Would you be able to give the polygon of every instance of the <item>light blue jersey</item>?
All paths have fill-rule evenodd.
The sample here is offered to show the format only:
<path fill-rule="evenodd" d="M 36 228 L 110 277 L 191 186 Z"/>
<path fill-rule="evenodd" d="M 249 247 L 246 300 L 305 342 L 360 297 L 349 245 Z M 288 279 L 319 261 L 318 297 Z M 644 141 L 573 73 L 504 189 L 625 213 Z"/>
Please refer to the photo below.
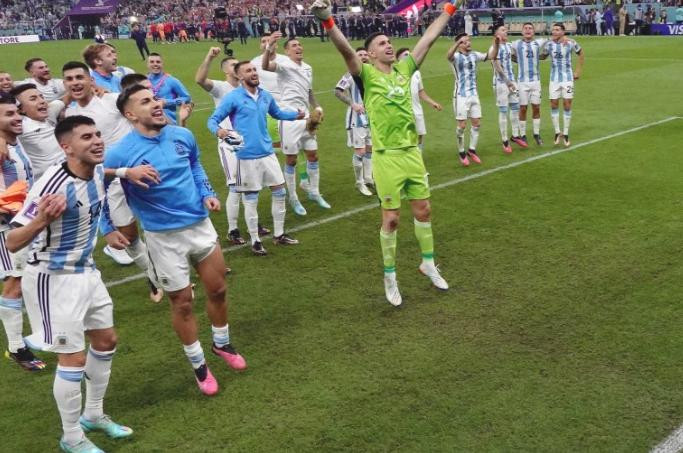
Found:
<path fill-rule="evenodd" d="M 191 102 L 191 96 L 180 80 L 166 73 L 154 74 L 149 73 L 147 76 L 151 84 L 154 95 L 164 101 L 164 112 L 168 118 L 172 120 L 175 125 L 176 122 L 176 109 L 183 103 L 187 103 Z"/>
<path fill-rule="evenodd" d="M 473 96 L 478 96 L 477 85 L 477 65 L 487 59 L 487 54 L 474 51 L 465 54 L 460 52 L 456 52 L 451 62 L 456 76 L 454 96 L 466 97 Z"/>
<path fill-rule="evenodd" d="M 124 137 L 115 145 L 107 149 L 104 164 L 105 168 L 129 168 L 147 164 L 153 166 L 160 174 L 161 184 L 151 184 L 148 189 L 141 188 L 123 179 L 121 183 L 129 205 L 145 231 L 159 232 L 188 227 L 199 222 L 209 216 L 204 204 L 205 199 L 216 195 L 200 162 L 200 152 L 192 132 L 185 128 L 169 125 L 162 128 L 159 134 L 153 137 L 147 137 L 134 130 Z M 113 230 L 108 219 L 108 210 L 106 207 L 101 224 L 102 233 L 106 235 Z"/>
<path fill-rule="evenodd" d="M 353 78 L 350 73 L 347 72 L 339 81 L 334 89 L 344 92 L 348 91 L 352 103 L 355 104 L 364 105 L 362 94 L 358 85 Z M 352 128 L 367 128 L 369 125 L 367 115 L 364 113 L 357 113 L 349 106 L 347 109 L 345 120 L 345 128 L 348 130 Z"/>
<path fill-rule="evenodd" d="M 100 74 L 100 73 L 94 70 L 91 70 L 91 75 L 96 85 L 108 91 L 113 93 L 117 93 L 121 92 L 121 76 L 116 72 L 115 72 L 108 76 Z"/>
<path fill-rule="evenodd" d="M 497 58 L 500 63 L 504 73 L 508 80 L 514 82 L 516 81 L 513 69 L 512 57 L 513 53 L 513 46 L 508 42 L 504 43 L 500 43 Z M 493 76 L 493 84 L 500 83 L 505 85 L 505 80 L 496 72 L 494 67 Z"/>
<path fill-rule="evenodd" d="M 517 80 L 520 82 L 535 82 L 540 81 L 539 62 L 541 51 L 547 40 L 543 39 L 535 39 L 531 41 L 517 40 L 511 43 L 513 53 L 516 57 L 518 66 L 518 75 Z"/>
<path fill-rule="evenodd" d="M 0 192 L 7 190 L 11 185 L 17 181 L 27 181 L 29 189 L 33 184 L 33 173 L 30 160 L 19 143 L 15 145 L 8 145 L 8 157 L 3 161 L 1 166 L 2 172 L 0 176 Z M 6 214 L 0 215 L 0 230 L 8 229 L 11 216 Z"/>
<path fill-rule="evenodd" d="M 62 163 L 49 168 L 30 190 L 23 208 L 12 220 L 13 226 L 24 226 L 33 220 L 36 216 L 40 199 L 46 194 L 60 194 L 66 197 L 66 209 L 62 215 L 39 234 L 30 246 L 28 264 L 38 266 L 42 273 L 63 272 L 80 273 L 95 270 L 92 254 L 97 241 L 97 229 L 105 196 L 104 179 L 104 168 L 99 164 L 95 169 L 93 179 L 83 180 L 70 171 L 66 163 Z"/>
<path fill-rule="evenodd" d="M 551 60 L 551 70 L 550 81 L 559 83 L 573 81 L 574 77 L 572 65 L 572 52 L 579 54 L 582 50 L 576 41 L 569 39 L 563 42 L 549 41 L 544 47 L 544 52 L 550 56 Z"/>

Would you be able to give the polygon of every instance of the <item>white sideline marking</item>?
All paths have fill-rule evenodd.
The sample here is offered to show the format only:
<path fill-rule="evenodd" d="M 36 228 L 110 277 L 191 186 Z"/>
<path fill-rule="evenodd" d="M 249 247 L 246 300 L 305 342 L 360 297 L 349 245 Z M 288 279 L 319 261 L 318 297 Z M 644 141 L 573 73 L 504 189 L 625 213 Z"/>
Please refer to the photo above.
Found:
<path fill-rule="evenodd" d="M 683 450 L 683 425 L 681 425 L 663 441 L 651 450 L 651 453 L 677 453 Z"/>
<path fill-rule="evenodd" d="M 683 117 L 673 116 L 658 121 L 649 123 L 636 127 L 577 144 L 569 147 L 552 151 L 537 155 L 515 162 L 479 172 L 463 177 L 444 182 L 431 187 L 432 191 L 441 189 L 513 168 L 532 162 L 559 154 L 577 149 L 634 132 L 682 118 Z M 287 230 L 290 232 L 296 232 L 305 230 L 352 216 L 356 214 L 376 208 L 380 205 L 376 201 L 356 208 L 351 209 L 335 215 L 311 222 L 302 224 Z M 141 279 L 147 276 L 143 273 L 139 273 L 120 279 L 111 281 L 106 283 L 106 287 L 110 288 Z M 249 244 L 227 247 L 222 249 L 223 253 L 240 249 L 245 247 Z M 683 443 L 683 426 L 681 426 L 681 440 Z"/>

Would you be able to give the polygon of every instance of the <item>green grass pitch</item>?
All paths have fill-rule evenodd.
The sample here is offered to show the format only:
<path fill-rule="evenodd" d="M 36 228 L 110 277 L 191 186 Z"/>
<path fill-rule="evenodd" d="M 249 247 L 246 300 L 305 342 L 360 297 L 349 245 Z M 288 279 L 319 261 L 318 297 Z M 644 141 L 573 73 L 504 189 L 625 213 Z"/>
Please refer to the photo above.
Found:
<path fill-rule="evenodd" d="M 378 239 L 379 213 L 375 207 L 297 232 L 300 246 L 280 249 L 266 242 L 270 256 L 256 259 L 246 248 L 225 254 L 234 273 L 228 278 L 232 340 L 250 364 L 242 375 L 230 371 L 209 353 L 207 359 L 222 388 L 215 398 L 202 397 L 171 326 L 167 302 L 155 307 L 147 299 L 143 280 L 111 287 L 120 342 L 104 410 L 136 431 L 131 440 L 113 441 L 95 433 L 89 437 L 103 449 L 116 452 L 298 451 L 647 451 L 683 421 L 680 294 L 683 271 L 681 260 L 683 118 L 649 126 L 656 121 L 683 115 L 681 41 L 674 38 L 577 38 L 587 53 L 583 78 L 577 82 L 571 136 L 576 149 L 434 190 L 433 217 L 437 260 L 452 289 L 446 294 L 437 292 L 416 272 L 419 254 L 407 208 L 399 231 L 398 274 L 405 305 L 397 311 L 384 300 Z M 428 131 L 424 156 L 434 186 L 552 151 L 552 144 L 502 155 L 488 64 L 482 64 L 478 80 L 483 112 L 479 150 L 484 165 L 461 169 L 455 151 L 455 126 L 451 109 L 453 78 L 444 56 L 450 41 L 441 38 L 422 67 L 426 91 L 445 107 L 442 113 L 425 108 Z M 326 213 L 306 202 L 307 218 L 286 217 L 291 229 L 371 204 L 355 190 L 342 119 L 345 110 L 331 92 L 345 68 L 331 44 L 305 39 L 306 61 L 314 67 L 315 88 L 327 115 L 319 135 L 322 191 L 334 209 Z M 41 353 L 50 366 L 44 373 L 31 375 L 3 360 L 0 366 L 2 452 L 56 451 L 61 426 L 51 394 L 55 357 Z M 167 70 L 185 82 L 198 105 L 190 124 L 202 148 L 204 164 L 223 201 L 226 193 L 213 139 L 204 125 L 214 105 L 191 80 L 210 44 L 150 46 L 164 56 Z M 78 58 L 86 42 L 68 41 L 0 47 L 0 66 L 18 78 L 27 57 L 44 56 L 58 78 L 62 63 Z M 97 261 L 107 282 L 138 273 L 137 267 L 117 268 L 98 252 Z M 552 132 L 547 98 L 548 62 L 543 68 L 542 136 L 550 143 Z M 145 70 L 132 42 L 117 42 L 121 64 Z M 211 341 L 201 288 L 196 303 L 205 350 Z M 256 39 L 245 46 L 234 45 L 237 57 L 250 59 L 258 53 Z M 264 193 L 259 206 L 264 223 L 270 223 L 269 194 Z M 225 213 L 211 216 L 222 237 L 226 234 Z M 478 38 L 472 47 L 483 52 L 490 44 L 490 38 Z M 646 128 L 603 139 L 642 125 Z M 394 44 L 414 46 L 414 39 Z"/>

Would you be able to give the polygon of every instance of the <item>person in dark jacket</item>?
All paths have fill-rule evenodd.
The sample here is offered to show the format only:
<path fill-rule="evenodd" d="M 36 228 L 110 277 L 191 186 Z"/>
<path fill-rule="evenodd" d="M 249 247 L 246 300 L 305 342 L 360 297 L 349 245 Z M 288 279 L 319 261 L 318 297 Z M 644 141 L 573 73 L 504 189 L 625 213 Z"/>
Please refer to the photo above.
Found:
<path fill-rule="evenodd" d="M 133 27 L 131 34 L 131 38 L 133 38 L 140 53 L 143 61 L 147 59 L 145 58 L 151 54 L 146 43 L 146 31 L 142 30 L 140 24 L 136 23 Z M 147 55 L 144 54 L 146 50 Z"/>

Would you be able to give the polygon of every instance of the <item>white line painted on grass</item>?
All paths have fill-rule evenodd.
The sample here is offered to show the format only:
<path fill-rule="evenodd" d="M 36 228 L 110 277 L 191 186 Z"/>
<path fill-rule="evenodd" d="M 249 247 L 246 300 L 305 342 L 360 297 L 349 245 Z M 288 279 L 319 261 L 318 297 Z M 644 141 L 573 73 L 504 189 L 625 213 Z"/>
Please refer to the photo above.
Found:
<path fill-rule="evenodd" d="M 654 448 L 651 451 L 651 453 L 677 453 L 683 451 L 683 425 L 682 425 L 672 433 L 664 440 Z"/>
<path fill-rule="evenodd" d="M 577 144 L 569 147 L 548 152 L 529 157 L 515 162 L 479 172 L 460 178 L 458 178 L 435 185 L 431 187 L 432 191 L 445 188 L 523 165 L 532 162 L 577 149 L 624 135 L 642 130 L 654 126 L 666 123 L 682 117 L 672 116 L 659 121 L 649 123 L 636 127 Z M 307 230 L 322 225 L 350 217 L 356 214 L 364 212 L 378 207 L 379 203 L 375 202 L 351 209 L 335 215 L 311 222 L 305 223 L 287 230 L 290 232 L 295 232 Z M 147 274 L 139 273 L 120 279 L 111 281 L 106 283 L 106 287 L 114 287 L 144 278 Z M 225 252 L 237 250 L 248 246 L 246 245 L 233 246 L 221 249 Z"/>

